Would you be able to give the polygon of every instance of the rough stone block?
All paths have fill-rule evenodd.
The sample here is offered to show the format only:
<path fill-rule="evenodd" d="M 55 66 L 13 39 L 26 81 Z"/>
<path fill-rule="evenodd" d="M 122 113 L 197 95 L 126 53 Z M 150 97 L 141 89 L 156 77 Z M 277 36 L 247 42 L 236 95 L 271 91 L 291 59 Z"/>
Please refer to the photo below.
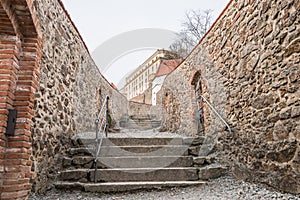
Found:
<path fill-rule="evenodd" d="M 210 166 L 203 167 L 199 169 L 199 179 L 201 180 L 205 180 L 217 178 L 222 176 L 226 174 L 228 170 L 226 167 L 220 165 L 214 164 L 212 165 L 208 165 Z"/>

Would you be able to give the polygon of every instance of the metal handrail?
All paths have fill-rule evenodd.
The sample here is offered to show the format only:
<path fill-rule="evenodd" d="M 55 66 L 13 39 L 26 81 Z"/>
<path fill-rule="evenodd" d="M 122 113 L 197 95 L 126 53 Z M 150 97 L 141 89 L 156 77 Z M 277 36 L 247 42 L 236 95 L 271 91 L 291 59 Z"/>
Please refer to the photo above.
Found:
<path fill-rule="evenodd" d="M 230 134 L 230 138 L 233 138 L 233 133 L 229 125 L 225 120 L 214 107 L 200 92 L 199 96 L 202 97 L 202 98 L 214 112 L 221 120 L 226 126 L 228 129 Z M 199 99 L 198 95 L 197 97 L 197 92 L 201 91 L 201 79 L 199 79 L 197 84 L 196 86 L 195 93 L 196 99 Z"/>
<path fill-rule="evenodd" d="M 233 133 L 229 125 L 225 120 L 214 107 L 201 93 L 200 95 L 202 98 L 214 112 L 221 120 L 226 126 L 228 129 L 230 134 L 230 138 L 233 138 Z"/>
<path fill-rule="evenodd" d="M 99 134 L 101 131 L 105 132 L 105 137 L 107 137 L 108 131 L 108 111 L 109 113 L 108 106 L 108 102 L 109 98 L 108 94 L 105 98 L 105 100 L 95 121 L 96 129 L 96 136 L 95 143 L 96 141 L 95 147 L 96 145 L 95 154 L 94 165 L 95 169 L 94 174 L 94 181 L 96 184 L 97 180 L 97 166 L 98 158 L 102 144 L 103 140 L 103 137 L 99 138 Z M 104 109 L 106 105 L 106 109 L 104 113 L 104 117 L 102 119 L 100 124 L 100 128 L 99 125 L 100 119 L 104 110 Z M 103 129 L 102 131 L 102 127 L 104 127 Z M 104 125 L 105 122 L 105 127 Z"/>

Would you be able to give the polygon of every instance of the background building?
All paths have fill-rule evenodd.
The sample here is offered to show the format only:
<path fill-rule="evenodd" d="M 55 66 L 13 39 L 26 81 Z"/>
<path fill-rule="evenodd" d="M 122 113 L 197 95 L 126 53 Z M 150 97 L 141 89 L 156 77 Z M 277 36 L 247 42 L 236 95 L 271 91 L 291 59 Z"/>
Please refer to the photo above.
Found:
<path fill-rule="evenodd" d="M 153 80 L 156 76 L 157 71 L 164 59 L 165 60 L 170 60 L 175 58 L 176 56 L 175 54 L 169 51 L 165 50 L 158 50 L 151 56 L 132 73 L 126 78 L 126 82 L 124 87 L 124 91 L 122 91 L 127 98 L 127 99 L 131 99 L 140 95 L 144 93 L 150 86 Z"/>
<path fill-rule="evenodd" d="M 151 95 L 152 101 L 152 105 L 156 105 L 157 101 L 157 97 L 156 94 L 160 91 L 164 81 L 167 75 L 169 74 L 180 64 L 181 60 L 182 59 L 174 59 L 170 60 L 162 60 L 157 71 L 153 80 L 152 81 L 152 90 L 151 88 L 152 93 Z"/>

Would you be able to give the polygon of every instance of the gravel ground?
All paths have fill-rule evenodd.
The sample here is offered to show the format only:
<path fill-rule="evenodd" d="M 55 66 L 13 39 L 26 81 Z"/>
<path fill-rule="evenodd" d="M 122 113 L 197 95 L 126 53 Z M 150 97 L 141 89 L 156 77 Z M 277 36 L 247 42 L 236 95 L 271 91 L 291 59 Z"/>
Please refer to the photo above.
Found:
<path fill-rule="evenodd" d="M 54 189 L 48 192 L 44 195 L 32 195 L 28 200 L 101 200 L 170 200 L 234 200 L 239 199 L 244 200 L 265 199 L 296 200 L 300 200 L 300 196 L 296 196 L 291 194 L 284 194 L 267 189 L 260 185 L 248 183 L 233 178 L 228 176 L 213 180 L 212 180 L 206 184 L 199 186 L 188 187 L 178 188 L 158 189 L 152 190 L 131 192 L 121 193 L 105 194 L 99 193 L 88 193 L 77 191 L 63 191 Z"/>

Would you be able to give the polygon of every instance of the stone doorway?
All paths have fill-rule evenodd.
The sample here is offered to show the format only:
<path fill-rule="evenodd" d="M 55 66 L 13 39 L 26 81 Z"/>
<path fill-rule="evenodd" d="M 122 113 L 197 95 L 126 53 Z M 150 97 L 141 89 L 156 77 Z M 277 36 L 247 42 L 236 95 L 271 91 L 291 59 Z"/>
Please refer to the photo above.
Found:
<path fill-rule="evenodd" d="M 192 83 L 191 83 L 193 87 L 195 95 L 195 103 L 196 101 L 195 110 L 195 118 L 197 133 L 197 135 L 205 135 L 204 128 L 204 117 L 203 104 L 203 100 L 201 96 L 203 92 L 202 87 L 201 75 L 199 71 L 197 71 L 192 80 Z"/>

